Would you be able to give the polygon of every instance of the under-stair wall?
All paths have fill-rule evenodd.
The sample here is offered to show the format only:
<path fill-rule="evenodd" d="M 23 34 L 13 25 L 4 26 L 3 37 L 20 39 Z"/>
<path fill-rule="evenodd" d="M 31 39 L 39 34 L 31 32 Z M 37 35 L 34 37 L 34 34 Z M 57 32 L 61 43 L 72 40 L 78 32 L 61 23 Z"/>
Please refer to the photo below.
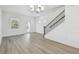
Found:
<path fill-rule="evenodd" d="M 51 31 L 45 35 L 45 38 L 47 38 L 51 40 L 53 40 L 57 42 L 61 43 L 74 47 L 79 48 L 79 6 L 65 6 L 65 20 L 62 24 Z"/>

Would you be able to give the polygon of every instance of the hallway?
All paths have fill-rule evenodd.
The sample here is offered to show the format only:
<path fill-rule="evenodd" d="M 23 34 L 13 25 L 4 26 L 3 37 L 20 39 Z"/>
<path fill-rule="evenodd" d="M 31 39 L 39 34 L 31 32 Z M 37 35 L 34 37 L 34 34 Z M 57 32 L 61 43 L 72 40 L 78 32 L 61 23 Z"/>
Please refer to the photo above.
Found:
<path fill-rule="evenodd" d="M 61 54 L 59 53 L 64 54 L 78 53 L 79 53 L 79 49 L 78 49 L 64 45 L 60 43 L 58 43 L 54 41 L 52 41 L 42 37 L 42 35 L 38 33 L 31 33 L 29 34 L 30 33 L 27 34 L 19 35 L 7 37 L 3 37 L 2 40 L 2 42 L 0 48 L 0 53 L 5 54 L 52 54 L 50 53 L 55 54 Z"/>

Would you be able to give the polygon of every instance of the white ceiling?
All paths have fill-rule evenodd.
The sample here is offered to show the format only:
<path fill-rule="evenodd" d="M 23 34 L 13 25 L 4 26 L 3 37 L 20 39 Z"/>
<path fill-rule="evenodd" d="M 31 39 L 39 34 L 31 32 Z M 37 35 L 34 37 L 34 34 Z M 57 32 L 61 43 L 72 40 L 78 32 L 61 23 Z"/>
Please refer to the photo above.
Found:
<path fill-rule="evenodd" d="M 46 14 L 47 11 L 48 13 L 51 9 L 51 11 L 55 9 L 56 8 L 61 7 L 61 5 L 45 5 L 44 4 L 45 8 L 44 12 L 40 13 L 41 14 L 37 14 L 33 12 L 32 12 L 29 6 L 30 5 L 2 5 L 0 6 L 4 11 L 15 12 L 13 13 L 18 13 L 31 16 L 35 16 L 39 15 Z"/>

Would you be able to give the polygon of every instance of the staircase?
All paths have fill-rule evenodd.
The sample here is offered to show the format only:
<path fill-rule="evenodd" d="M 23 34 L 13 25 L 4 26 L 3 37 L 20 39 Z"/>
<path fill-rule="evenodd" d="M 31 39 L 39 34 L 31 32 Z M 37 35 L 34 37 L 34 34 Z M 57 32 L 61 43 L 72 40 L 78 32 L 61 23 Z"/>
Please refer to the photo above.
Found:
<path fill-rule="evenodd" d="M 44 27 L 44 32 L 43 36 L 44 36 L 49 32 L 61 24 L 65 19 L 65 10 L 61 10 L 63 11 L 57 15 L 52 21 L 45 26 Z"/>

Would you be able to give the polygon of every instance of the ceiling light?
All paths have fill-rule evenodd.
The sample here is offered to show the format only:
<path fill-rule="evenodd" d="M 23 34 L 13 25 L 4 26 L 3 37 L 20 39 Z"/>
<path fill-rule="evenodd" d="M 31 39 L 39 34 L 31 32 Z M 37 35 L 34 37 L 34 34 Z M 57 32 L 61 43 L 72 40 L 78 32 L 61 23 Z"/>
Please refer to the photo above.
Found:
<path fill-rule="evenodd" d="M 42 12 L 43 10 L 44 12 L 44 6 L 42 5 L 32 5 L 30 6 L 31 10 L 32 11 L 38 13 Z"/>

